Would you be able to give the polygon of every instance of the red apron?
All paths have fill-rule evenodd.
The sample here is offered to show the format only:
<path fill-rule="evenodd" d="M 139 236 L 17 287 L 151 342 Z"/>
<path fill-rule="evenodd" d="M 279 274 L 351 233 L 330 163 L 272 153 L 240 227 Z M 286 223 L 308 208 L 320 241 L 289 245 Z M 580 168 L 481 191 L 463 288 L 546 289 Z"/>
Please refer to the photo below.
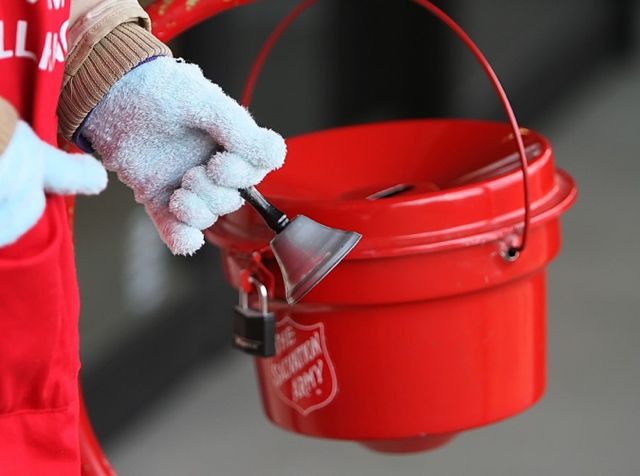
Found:
<path fill-rule="evenodd" d="M 78 476 L 80 472 L 78 430 L 78 407 L 77 376 L 79 368 L 77 320 L 79 305 L 71 237 L 64 198 L 59 196 L 49 196 L 45 213 L 36 226 L 14 244 L 0 249 L 0 476 Z M 57 128 L 56 109 L 63 70 L 70 0 L 0 0 L 0 96 L 14 105 L 21 116 L 43 140 L 55 145 Z"/>

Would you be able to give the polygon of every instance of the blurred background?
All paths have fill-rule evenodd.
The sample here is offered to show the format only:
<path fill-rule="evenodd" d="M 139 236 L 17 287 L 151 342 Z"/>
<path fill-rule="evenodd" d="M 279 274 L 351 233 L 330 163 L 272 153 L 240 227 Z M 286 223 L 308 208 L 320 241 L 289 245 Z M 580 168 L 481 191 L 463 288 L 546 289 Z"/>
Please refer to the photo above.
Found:
<path fill-rule="evenodd" d="M 577 178 L 580 200 L 563 219 L 563 250 L 549 270 L 548 387 L 545 398 L 529 412 L 495 425 L 469 432 L 437 452 L 392 457 L 372 453 L 354 444 L 305 438 L 289 434 L 271 425 L 262 414 L 251 359 L 229 348 L 231 315 L 237 297 L 223 279 L 217 251 L 210 245 L 191 258 L 173 258 L 165 248 L 143 210 L 135 204 L 131 193 L 114 179 L 101 198 L 79 200 L 77 210 L 77 255 L 83 304 L 81 322 L 84 389 L 92 419 L 114 465 L 122 476 L 280 475 L 285 476 L 459 474 L 490 475 L 640 475 L 640 384 L 639 253 L 635 248 L 640 225 L 638 216 L 640 163 L 640 52 L 639 48 L 640 3 L 634 0 L 451 0 L 435 2 L 461 24 L 489 58 L 509 94 L 521 124 L 547 135 L 554 147 L 557 164 Z M 441 116 L 502 119 L 500 106 L 479 67 L 453 35 L 412 3 L 384 0 L 326 0 L 303 15 L 287 33 L 266 66 L 251 109 L 258 121 L 288 136 L 332 126 L 396 118 Z M 297 2 L 290 0 L 261 0 L 200 24 L 173 42 L 174 53 L 202 66 L 206 74 L 237 99 L 256 50 L 278 20 Z"/>

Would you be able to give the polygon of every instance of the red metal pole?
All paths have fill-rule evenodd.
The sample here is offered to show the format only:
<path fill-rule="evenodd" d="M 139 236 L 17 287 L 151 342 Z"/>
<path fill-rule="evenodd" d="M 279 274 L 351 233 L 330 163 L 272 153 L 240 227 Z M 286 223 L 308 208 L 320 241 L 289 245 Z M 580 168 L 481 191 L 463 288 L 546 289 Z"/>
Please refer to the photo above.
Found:
<path fill-rule="evenodd" d="M 99 443 L 93 431 L 82 394 L 80 390 L 80 444 L 81 466 L 81 476 L 116 476 L 101 448 Z"/>

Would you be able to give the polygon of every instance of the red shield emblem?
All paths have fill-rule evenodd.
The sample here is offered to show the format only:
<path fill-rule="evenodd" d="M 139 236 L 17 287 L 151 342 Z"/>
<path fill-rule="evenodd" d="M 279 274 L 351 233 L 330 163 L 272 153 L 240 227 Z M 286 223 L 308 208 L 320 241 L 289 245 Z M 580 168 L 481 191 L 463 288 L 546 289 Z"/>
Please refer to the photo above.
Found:
<path fill-rule="evenodd" d="M 323 324 L 303 325 L 296 323 L 289 316 L 277 323 L 276 332 L 276 356 L 269 360 L 269 372 L 272 385 L 276 388 L 278 396 L 286 403 L 304 415 L 327 405 L 332 401 L 337 392 L 337 381 L 334 367 L 327 350 Z"/>

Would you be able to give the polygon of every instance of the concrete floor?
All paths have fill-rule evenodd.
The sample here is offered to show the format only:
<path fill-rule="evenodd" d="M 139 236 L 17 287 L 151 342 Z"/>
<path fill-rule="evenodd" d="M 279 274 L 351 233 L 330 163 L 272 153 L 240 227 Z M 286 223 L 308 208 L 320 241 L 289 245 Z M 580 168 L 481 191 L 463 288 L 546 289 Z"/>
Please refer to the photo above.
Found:
<path fill-rule="evenodd" d="M 640 474 L 640 318 L 639 252 L 640 220 L 640 157 L 640 60 L 606 66 L 571 94 L 549 121 L 536 127 L 552 140 L 559 165 L 571 172 L 580 185 L 580 201 L 563 219 L 564 249 L 549 271 L 549 383 L 545 398 L 532 410 L 508 421 L 463 435 L 447 447 L 433 453 L 396 457 L 373 454 L 354 444 L 308 439 L 289 434 L 270 425 L 262 415 L 250 359 L 235 352 L 203 367 L 126 434 L 108 448 L 113 463 L 122 476 L 246 476 L 251 475 L 308 476 L 348 475 L 355 476 L 431 474 L 435 475 L 518 476 L 562 475 L 567 476 L 628 476 Z"/>

